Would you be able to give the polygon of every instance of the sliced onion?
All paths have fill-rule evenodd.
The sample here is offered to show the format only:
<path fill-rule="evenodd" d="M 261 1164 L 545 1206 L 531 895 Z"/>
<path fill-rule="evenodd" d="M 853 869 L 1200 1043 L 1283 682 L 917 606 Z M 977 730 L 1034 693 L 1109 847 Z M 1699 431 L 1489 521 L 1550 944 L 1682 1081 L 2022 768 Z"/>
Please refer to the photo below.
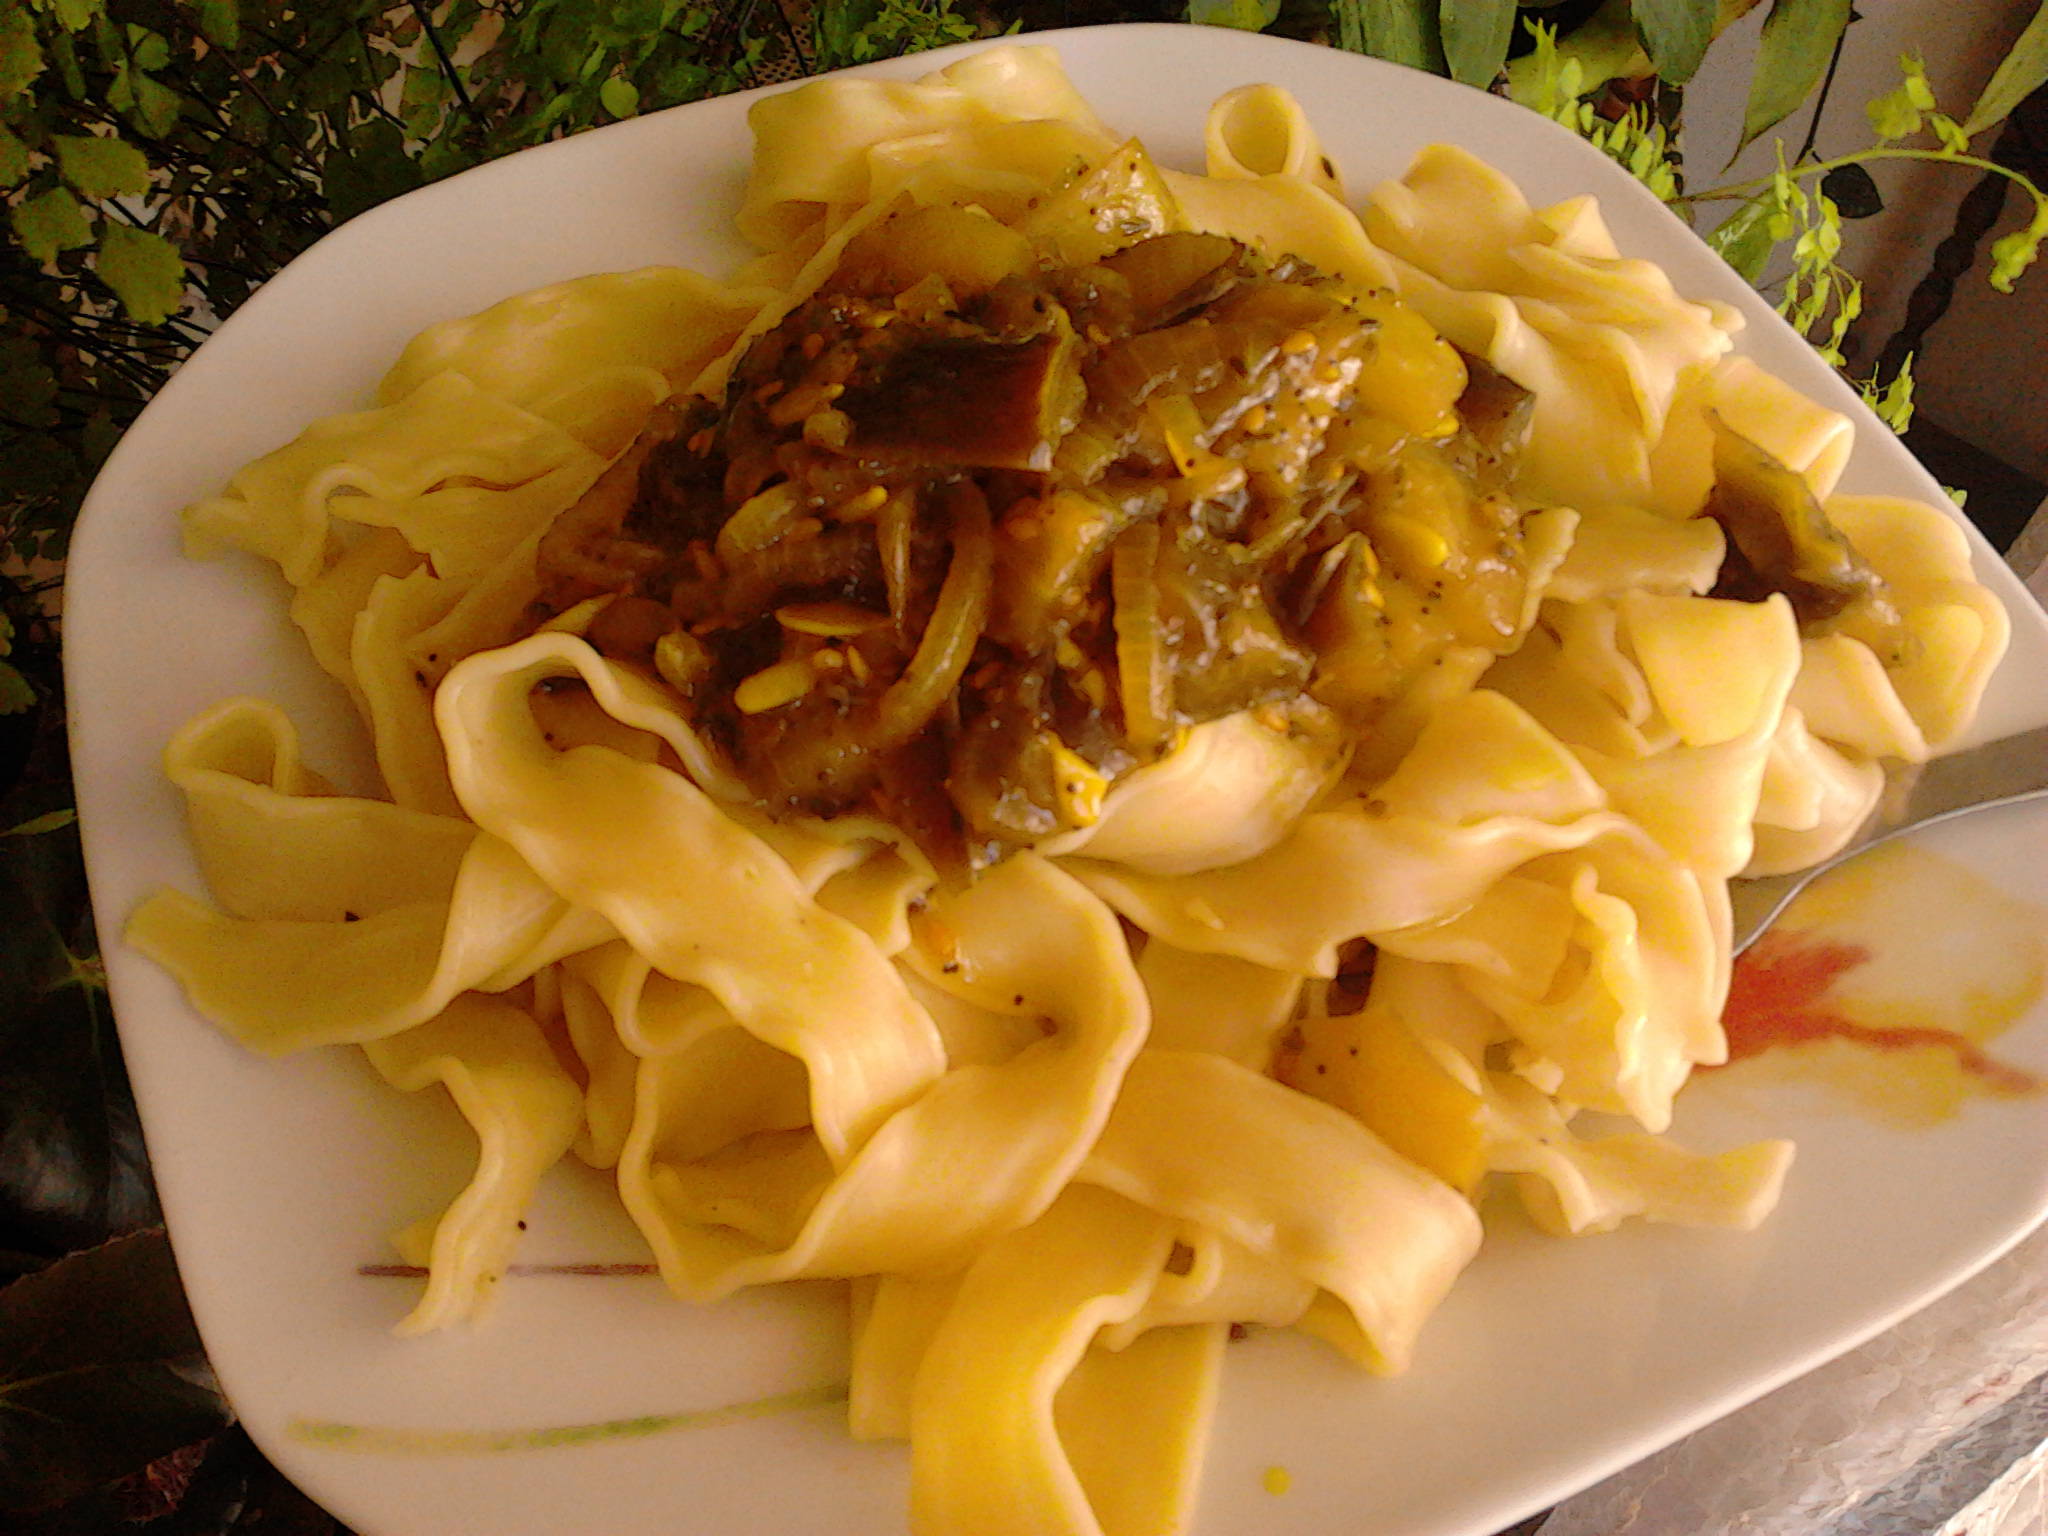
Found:
<path fill-rule="evenodd" d="M 904 673 L 883 693 L 867 746 L 874 751 L 886 751 L 909 740 L 929 722 L 958 686 L 984 629 L 990 606 L 994 559 L 994 546 L 989 509 L 982 491 L 970 481 L 950 486 L 953 555 L 931 618 Z"/>
<path fill-rule="evenodd" d="M 1111 573 L 1117 663 L 1127 738 L 1134 747 L 1147 751 L 1159 748 L 1171 731 L 1171 681 L 1160 622 L 1156 572 L 1160 535 L 1158 524 L 1146 521 L 1124 531 L 1113 545 Z"/>
<path fill-rule="evenodd" d="M 888 496 L 877 514 L 875 535 L 890 614 L 899 626 L 906 622 L 909 596 L 912 536 L 916 519 L 916 506 L 911 492 L 898 491 Z"/>

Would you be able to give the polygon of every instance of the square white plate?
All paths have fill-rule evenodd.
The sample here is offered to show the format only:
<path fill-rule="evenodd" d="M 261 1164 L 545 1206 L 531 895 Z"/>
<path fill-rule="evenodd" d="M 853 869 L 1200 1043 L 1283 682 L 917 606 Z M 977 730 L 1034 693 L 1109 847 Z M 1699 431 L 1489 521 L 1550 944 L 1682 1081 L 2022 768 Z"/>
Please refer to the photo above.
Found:
<path fill-rule="evenodd" d="M 363 762 L 344 699 L 314 668 L 284 614 L 284 588 L 246 560 L 195 564 L 178 554 L 176 510 L 321 415 L 360 404 L 406 338 L 428 323 L 573 274 L 673 261 L 718 273 L 743 254 L 728 232 L 747 162 L 746 94 L 635 120 L 511 157 L 366 213 L 319 243 L 255 295 L 180 371 L 122 442 L 94 488 L 73 546 L 66 617 L 76 776 L 93 891 L 122 1038 L 184 1280 L 219 1376 L 257 1442 L 306 1490 L 366 1536 L 901 1532 L 907 1457 L 847 1439 L 834 1409 L 812 1409 L 715 1428 L 487 1456 L 367 1456 L 292 1439 L 292 1418 L 463 1431 L 534 1428 L 718 1406 L 832 1381 L 844 1374 L 840 1310 L 824 1286 L 753 1295 L 706 1312 L 670 1301 L 652 1278 L 518 1277 L 483 1327 L 419 1341 L 390 1337 L 418 1282 L 359 1274 L 388 1255 L 385 1234 L 444 1203 L 466 1176 L 474 1145 L 440 1096 L 404 1099 L 375 1084 L 355 1052 L 261 1062 L 196 1017 L 168 978 L 120 941 L 127 913 L 162 883 L 198 888 L 177 802 L 158 768 L 167 735 L 202 706 L 243 691 L 277 697 L 305 726 L 312 761 L 347 781 Z M 1785 1133 L 1802 1147 L 1783 1209 L 1753 1236 L 1646 1228 L 1574 1242 L 1500 1229 L 1432 1325 L 1409 1377 L 1379 1382 L 1293 1337 L 1261 1337 L 1233 1347 L 1201 1510 L 1201 1531 L 1436 1536 L 1490 1533 L 1857 1343 L 1988 1263 L 2048 1212 L 2048 1104 L 1980 1099 L 1937 1129 L 1906 1133 L 1729 1076 L 1689 1092 L 1679 1133 L 1705 1146 Z M 1500 99 L 1360 57 L 1262 36 L 1177 25 L 1041 33 L 1107 120 L 1142 135 L 1164 161 L 1196 169 L 1204 108 L 1226 88 L 1271 79 L 1298 94 L 1357 194 L 1398 173 L 1427 142 L 1456 141 L 1509 172 L 1536 203 L 1596 192 L 1624 250 L 1662 263 L 1685 294 L 1736 304 L 1750 319 L 1741 350 L 1860 424 L 1845 488 L 1943 498 L 1936 485 L 1769 308 L 1624 172 L 1571 135 Z M 543 1189 L 521 1262 L 646 1260 L 601 1176 L 565 1167 Z M 1985 737 L 2048 722 L 2048 623 L 1979 539 L 1980 572 L 2012 607 L 2017 636 L 1980 723 Z M 2048 903 L 2048 810 L 1997 812 L 1929 839 L 2014 893 Z M 2016 1066 L 2048 1071 L 2048 1011 L 2039 1009 L 2000 1044 Z M 866 71 L 912 77 L 958 56 L 953 49 Z M 1265 1492 L 1261 1474 L 1277 1464 L 1292 1474 L 1285 1497 Z"/>

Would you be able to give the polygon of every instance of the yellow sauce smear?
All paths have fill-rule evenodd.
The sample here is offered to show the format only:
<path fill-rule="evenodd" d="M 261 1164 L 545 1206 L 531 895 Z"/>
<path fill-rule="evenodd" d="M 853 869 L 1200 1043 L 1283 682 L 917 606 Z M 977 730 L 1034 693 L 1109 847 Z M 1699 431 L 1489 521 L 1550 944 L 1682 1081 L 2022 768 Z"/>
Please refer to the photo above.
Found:
<path fill-rule="evenodd" d="M 1988 1046 L 2035 1008 L 2048 981 L 2048 910 L 2000 891 L 1958 863 L 1905 843 L 1877 849 L 1817 882 L 1738 963 L 1726 1015 L 1731 1062 L 1767 1055 L 1775 1075 L 1847 1093 L 1872 1112 L 1890 1120 L 1925 1126 L 1952 1117 L 1972 1096 L 2041 1093 L 2048 1082 L 1999 1058 Z"/>

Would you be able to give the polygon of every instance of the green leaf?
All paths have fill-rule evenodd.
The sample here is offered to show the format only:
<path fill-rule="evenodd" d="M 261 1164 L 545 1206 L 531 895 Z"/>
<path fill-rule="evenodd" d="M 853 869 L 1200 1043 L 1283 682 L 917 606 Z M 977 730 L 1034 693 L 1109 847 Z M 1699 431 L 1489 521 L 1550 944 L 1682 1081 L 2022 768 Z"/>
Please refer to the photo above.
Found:
<path fill-rule="evenodd" d="M 885 58 L 968 39 L 974 35 L 973 25 L 953 8 L 952 0 L 823 0 L 812 12 L 815 67 L 822 69 Z M 700 96 L 706 73 L 701 63 L 692 61 L 683 67 L 665 66 L 657 77 L 663 83 L 657 93 L 664 104 Z M 1213 0 L 1213 8 L 1189 19 L 1235 26 L 1234 15 L 1248 23 L 1252 12 L 1261 11 L 1273 0 L 1251 0 L 1234 6 L 1230 0 Z M 759 55 L 754 41 L 731 66 L 746 70 Z M 627 19 L 625 10 L 614 11 L 614 25 Z M 699 24 L 689 21 L 675 29 L 681 33 Z M 685 94 L 678 96 L 675 86 L 684 86 Z"/>
<path fill-rule="evenodd" d="M 855 45 L 864 28 L 872 23 L 879 8 L 879 0 L 818 0 L 812 11 L 813 47 L 821 68 L 838 68 L 854 61 Z"/>
<path fill-rule="evenodd" d="M 55 420 L 54 403 L 58 388 L 56 376 L 36 343 L 23 336 L 0 337 L 0 413 L 15 422 L 40 427 L 49 425 Z M 4 613 L 0 611 L 0 657 L 8 654 L 13 633 Z"/>
<path fill-rule="evenodd" d="M 1503 66 L 1519 12 L 1515 0 L 1439 0 L 1439 20 L 1442 45 L 1450 75 L 1460 82 L 1483 89 L 1490 87 Z"/>
<path fill-rule="evenodd" d="M 32 684 L 10 663 L 0 660 L 0 716 L 23 713 L 35 707 L 37 696 Z"/>
<path fill-rule="evenodd" d="M 159 1228 L 69 1256 L 0 1290 L 0 1448 L 0 1508 L 22 1510 L 59 1503 L 214 1434 L 225 1423 L 225 1405 L 211 1384 L 167 1241 Z"/>
<path fill-rule="evenodd" d="M 0 837 L 35 836 L 74 824 L 76 820 L 76 809 L 65 809 L 46 813 L 0 832 Z"/>
<path fill-rule="evenodd" d="M 347 135 L 345 146 L 328 152 L 323 169 L 322 189 L 333 220 L 338 223 L 420 185 L 419 167 L 406 151 L 402 131 L 395 125 L 379 118 L 354 126 Z"/>
<path fill-rule="evenodd" d="M 198 25 L 203 36 L 213 45 L 231 51 L 240 48 L 241 30 L 238 0 L 197 0 L 195 7 Z"/>
<path fill-rule="evenodd" d="M 1446 72 L 1434 0 L 1333 0 L 1339 23 L 1339 41 L 1342 48 L 1439 74 Z"/>
<path fill-rule="evenodd" d="M 1747 282 L 1754 286 L 1761 280 L 1766 266 L 1779 241 L 1773 227 L 1778 210 L 1776 200 L 1767 192 L 1747 202 L 1706 236 L 1706 243 L 1718 254 Z"/>
<path fill-rule="evenodd" d="M 1910 52 L 1901 56 L 1902 83 L 1898 88 L 1873 100 L 1866 105 L 1866 115 L 1879 140 L 1887 142 L 1912 136 L 1921 130 L 1927 113 L 1935 109 L 1936 101 L 1920 55 Z"/>
<path fill-rule="evenodd" d="M 31 167 L 30 152 L 27 145 L 3 124 L 0 124 L 0 189 L 13 187 L 26 177 Z"/>
<path fill-rule="evenodd" d="M 399 112 L 409 134 L 425 143 L 434 138 L 454 98 L 447 79 L 437 64 L 415 64 L 407 66 L 401 86 Z"/>
<path fill-rule="evenodd" d="M 2000 292 L 2011 292 L 2016 281 L 2037 258 L 2041 244 L 2048 238 L 2048 200 L 2036 193 L 2035 209 L 2029 223 L 2024 229 L 1999 238 L 1992 245 L 1993 267 L 1989 282 Z"/>
<path fill-rule="evenodd" d="M 2048 0 L 2044 2 L 1987 84 L 1964 123 L 1963 132 L 1971 138 L 2004 120 L 2023 100 L 2048 81 Z"/>
<path fill-rule="evenodd" d="M 423 179 L 430 182 L 468 168 L 477 162 L 476 155 L 451 135 L 439 138 L 427 144 L 421 152 L 418 163 Z"/>
<path fill-rule="evenodd" d="M 75 33 L 83 30 L 104 12 L 106 0 L 53 0 L 49 10 L 69 32 Z"/>
<path fill-rule="evenodd" d="M 604 81 L 599 92 L 600 103 L 605 111 L 613 117 L 621 119 L 633 116 L 638 110 L 640 95 L 638 89 L 631 81 L 615 76 Z"/>
<path fill-rule="evenodd" d="M 72 35 L 60 31 L 51 38 L 51 49 L 57 71 L 67 93 L 73 101 L 83 103 L 89 98 L 84 71 Z"/>
<path fill-rule="evenodd" d="M 125 61 L 117 71 L 107 93 L 108 104 L 126 116 L 132 124 L 149 137 L 158 138 L 165 136 L 177 125 L 181 110 L 181 100 L 174 90 Z"/>
<path fill-rule="evenodd" d="M 1888 385 L 1882 384 L 1876 373 L 1868 380 L 1854 381 L 1861 396 L 1879 418 L 1897 434 L 1903 435 L 1910 425 L 1914 411 L 1913 354 L 1909 352 L 1902 360 L 1898 371 Z"/>
<path fill-rule="evenodd" d="M 13 208 L 11 219 L 16 238 L 24 251 L 38 264 L 49 262 L 62 250 L 91 244 L 92 232 L 86 213 L 70 190 L 56 186 L 30 198 Z"/>
<path fill-rule="evenodd" d="M 166 136 L 176 127 L 182 110 L 182 101 L 176 91 L 147 75 L 138 75 L 134 83 L 134 119 L 138 127 L 149 136 L 159 138 Z"/>
<path fill-rule="evenodd" d="M 0 104 L 20 96 L 45 68 L 45 59 L 35 34 L 33 21 L 25 9 L 18 6 L 0 7 Z"/>
<path fill-rule="evenodd" d="M 0 1126 L 5 1126 L 6 1155 L 0 1158 L 0 1224 L 19 1245 L 53 1253 L 83 1247 L 160 1220 L 99 965 L 77 827 L 60 815 L 74 804 L 63 752 L 61 689 L 51 656 L 31 654 L 14 658 L 45 695 L 34 721 L 30 759 L 17 786 L 0 800 L 0 826 L 21 829 L 0 854 Z M 15 1374 L 14 1354 L 0 1342 L 0 1378 Z M 6 1438 L 5 1413 L 0 1410 L 0 1441 Z"/>
<path fill-rule="evenodd" d="M 1532 19 L 1527 23 L 1532 35 L 1540 30 L 1551 31 L 1553 51 L 1567 67 L 1577 69 L 1575 96 L 1594 92 L 1615 78 L 1636 78 L 1651 68 L 1630 14 L 1630 0 L 1607 0 L 1563 40 L 1556 39 L 1553 30 Z M 1540 71 L 1532 54 L 1519 57 L 1508 64 L 1510 95 L 1517 100 L 1529 105 L 1529 91 L 1539 88 L 1530 77 Z"/>
<path fill-rule="evenodd" d="M 103 230 L 94 266 L 101 280 L 116 294 L 129 317 L 144 325 L 159 324 L 183 307 L 186 282 L 185 266 L 177 249 L 166 238 L 152 231 L 110 221 Z"/>
<path fill-rule="evenodd" d="M 1821 77 L 1849 20 L 1850 0 L 1774 0 L 1763 30 L 1759 54 L 1751 82 L 1738 151 L 1775 126 L 1805 102 Z"/>
<path fill-rule="evenodd" d="M 52 142 L 61 176 L 86 198 L 97 200 L 148 191 L 150 183 L 149 163 L 139 150 L 117 138 L 93 136 L 55 135 Z"/>
<path fill-rule="evenodd" d="M 160 33 L 139 24 L 130 24 L 126 30 L 130 55 L 137 67 L 144 71 L 152 73 L 164 69 L 171 57 L 168 41 Z"/>
<path fill-rule="evenodd" d="M 1632 14 L 1643 44 L 1661 77 L 1671 84 L 1683 84 L 1695 74 L 1712 38 L 1718 11 L 1716 0 L 1632 0 Z"/>
<path fill-rule="evenodd" d="M 1189 0 L 1186 17 L 1191 24 L 1228 27 L 1248 31 L 1260 31 L 1277 19 L 1280 11 L 1280 0 Z"/>

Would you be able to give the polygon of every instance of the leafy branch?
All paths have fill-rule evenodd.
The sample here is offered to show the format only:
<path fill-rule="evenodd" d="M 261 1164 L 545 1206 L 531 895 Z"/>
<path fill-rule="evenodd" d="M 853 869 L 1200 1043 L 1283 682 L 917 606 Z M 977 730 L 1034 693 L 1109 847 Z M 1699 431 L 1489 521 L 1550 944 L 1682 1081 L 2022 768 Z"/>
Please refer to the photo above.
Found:
<path fill-rule="evenodd" d="M 625 117 L 762 82 L 764 64 L 785 76 L 961 40 L 975 31 L 949 0 L 824 0 L 813 38 L 797 34 L 773 0 L 326 0 L 314 7 L 281 0 L 0 0 L 0 307 L 10 332 L 0 343 L 0 552 L 20 563 L 62 560 L 77 505 L 105 453 L 182 358 L 259 283 L 335 225 L 398 194 L 520 148 Z"/>
<path fill-rule="evenodd" d="M 1677 162 L 1663 128 L 1641 105 L 1604 118 L 1588 95 L 1584 58 L 1560 49 L 1552 29 L 1532 23 L 1533 48 L 1511 92 L 1526 105 L 1574 130 L 1623 165 L 1666 203 L 1685 213 L 1717 201 L 1740 204 L 1704 238 L 1746 281 L 1761 287 L 1776 258 L 1790 260 L 1777 286 L 1776 308 L 1831 362 L 1841 367 L 1848 330 L 1863 310 L 1863 284 L 1839 263 L 1847 197 L 1865 214 L 1882 206 L 1868 167 L 1894 162 L 1933 162 L 2004 176 L 2032 200 L 2032 214 L 2022 227 L 1999 238 L 1992 246 L 1991 285 L 2006 293 L 2036 258 L 2048 230 L 2048 195 L 2022 174 L 1970 151 L 1973 139 L 1996 125 L 2048 77 L 2048 3 L 1962 122 L 1941 111 L 1918 55 L 1901 58 L 1902 84 L 1866 107 L 1875 142 L 1864 150 L 1826 158 L 1812 157 L 1812 137 L 1789 162 L 1783 139 L 1776 140 L 1777 165 L 1768 175 L 1702 189 L 1682 190 Z M 1744 145 L 1780 123 L 1821 75 L 1821 49 L 1831 59 L 1849 15 L 1799 0 L 1778 0 L 1766 22 L 1764 48 L 1745 117 Z M 1883 418 L 1902 431 L 1912 415 L 1910 360 L 1893 381 L 1862 386 Z M 1788 37 L 1798 37 L 1809 51 L 1795 71 L 1781 53 Z M 1931 136 L 1933 145 L 1909 145 L 1900 141 Z"/>
<path fill-rule="evenodd" d="M 1863 285 L 1839 261 L 1844 219 L 1877 213 L 1883 202 L 1869 168 L 1892 162 L 1932 162 L 2001 175 L 2033 200 L 2028 222 L 1993 242 L 1990 281 L 2008 292 L 2048 237 L 2048 198 L 2024 175 L 1970 151 L 1972 141 L 1999 124 L 2048 78 L 2048 4 L 2044 4 L 1963 119 L 1940 111 L 1918 55 L 1904 56 L 1902 83 L 1867 108 L 1876 142 L 1858 152 L 1822 159 L 1812 154 L 1820 111 L 1796 153 L 1777 140 L 1777 165 L 1770 175 L 1702 189 L 1688 189 L 1675 132 L 1684 88 L 1721 32 L 1757 6 L 1760 0 L 1600 0 L 1594 4 L 1550 4 L 1543 0 L 1328 0 L 1328 29 L 1302 28 L 1284 0 L 1187 0 L 1190 21 L 1251 29 L 1275 27 L 1305 35 L 1505 94 L 1569 128 L 1620 163 L 1671 207 L 1689 214 L 1709 204 L 1733 201 L 1741 205 L 1707 234 L 1708 243 L 1751 284 L 1776 290 L 1776 306 L 1833 364 L 1842 365 L 1848 331 L 1862 311 Z M 1827 98 L 1853 13 L 1850 0 L 1769 0 L 1736 153 L 1769 134 L 1816 95 Z M 1903 427 L 1911 412 L 1910 368 L 1890 383 L 1869 385 L 1887 418 Z"/>

